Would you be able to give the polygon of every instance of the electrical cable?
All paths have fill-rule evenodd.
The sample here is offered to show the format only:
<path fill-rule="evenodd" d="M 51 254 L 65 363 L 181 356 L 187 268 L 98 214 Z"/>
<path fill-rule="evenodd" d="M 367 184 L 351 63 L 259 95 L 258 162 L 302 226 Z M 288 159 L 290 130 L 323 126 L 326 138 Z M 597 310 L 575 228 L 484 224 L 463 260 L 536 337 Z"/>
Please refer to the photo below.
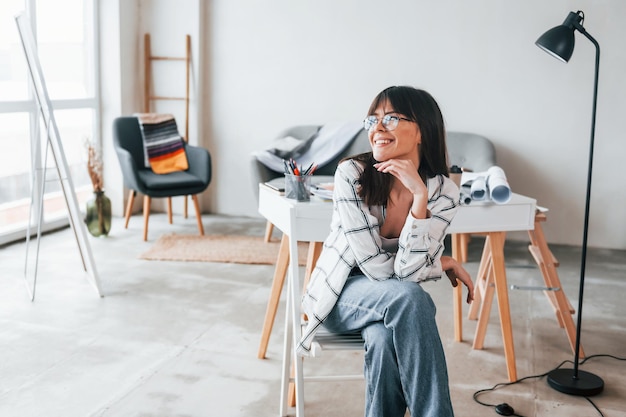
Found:
<path fill-rule="evenodd" d="M 538 379 L 546 376 L 555 369 L 558 369 L 566 363 L 574 363 L 570 360 L 565 360 L 555 367 L 555 368 L 541 374 L 526 376 L 511 382 L 506 382 L 495 384 L 493 387 L 479 390 L 474 393 L 473 396 L 474 401 L 481 405 L 494 408 L 498 406 L 497 404 L 491 404 L 480 401 L 478 397 L 483 394 L 494 391 L 500 388 L 512 385 L 531 379 Z M 608 354 L 597 354 L 588 356 L 579 362 L 580 366 L 590 359 L 600 357 L 607 357 L 621 361 L 626 361 L 626 358 L 619 357 Z M 604 415 L 595 403 L 588 397 L 584 397 L 595 409 L 601 417 L 604 417 Z M 525 417 L 514 413 L 512 414 L 507 414 L 516 417 Z"/>

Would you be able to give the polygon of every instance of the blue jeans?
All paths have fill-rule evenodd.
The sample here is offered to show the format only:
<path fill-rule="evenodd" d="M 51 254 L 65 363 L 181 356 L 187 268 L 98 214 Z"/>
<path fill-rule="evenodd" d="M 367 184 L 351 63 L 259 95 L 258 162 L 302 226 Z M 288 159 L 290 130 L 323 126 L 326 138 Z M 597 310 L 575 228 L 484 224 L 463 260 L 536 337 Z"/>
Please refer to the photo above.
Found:
<path fill-rule="evenodd" d="M 366 417 L 404 417 L 407 407 L 412 417 L 453 417 L 453 412 L 450 397 L 446 362 L 435 319 L 436 308 L 429 294 L 418 283 L 394 280 L 372 281 L 361 274 L 349 277 L 332 312 L 324 322 L 324 326 L 330 331 L 339 333 L 360 330 L 365 341 L 365 357 L 364 370 L 366 382 Z"/>

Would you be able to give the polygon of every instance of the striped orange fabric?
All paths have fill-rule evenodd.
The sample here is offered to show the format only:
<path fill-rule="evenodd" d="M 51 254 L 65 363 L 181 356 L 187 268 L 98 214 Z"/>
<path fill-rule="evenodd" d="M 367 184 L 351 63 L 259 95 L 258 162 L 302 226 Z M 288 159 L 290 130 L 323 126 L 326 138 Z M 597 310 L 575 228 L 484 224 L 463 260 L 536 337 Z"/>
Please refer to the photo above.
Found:
<path fill-rule="evenodd" d="M 173 116 L 169 114 L 139 113 L 137 115 L 143 137 L 145 154 L 149 165 L 152 171 L 158 174 L 165 174 L 188 169 L 188 163 L 184 147 L 184 143 L 182 138 L 178 132 L 176 122 Z"/>

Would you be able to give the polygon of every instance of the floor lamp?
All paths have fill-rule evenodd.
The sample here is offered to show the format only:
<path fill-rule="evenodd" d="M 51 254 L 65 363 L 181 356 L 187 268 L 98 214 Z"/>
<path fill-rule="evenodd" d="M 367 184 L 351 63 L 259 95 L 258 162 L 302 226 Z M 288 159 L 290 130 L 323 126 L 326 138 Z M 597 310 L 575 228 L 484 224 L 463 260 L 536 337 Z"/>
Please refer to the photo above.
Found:
<path fill-rule="evenodd" d="M 595 128 L 600 48 L 598 43 L 583 27 L 584 15 L 582 11 L 569 13 L 562 25 L 554 27 L 546 32 L 536 41 L 536 45 L 554 57 L 564 62 L 568 62 L 573 52 L 575 42 L 574 31 L 577 30 L 592 42 L 596 48 L 595 71 L 590 142 L 584 221 L 580 275 L 578 307 L 574 365 L 573 369 L 558 368 L 550 372 L 547 378 L 548 384 L 554 389 L 567 394 L 582 396 L 591 396 L 601 393 L 604 387 L 604 381 L 594 374 L 578 370 L 579 360 L 580 340 L 586 258 L 590 200 Z"/>

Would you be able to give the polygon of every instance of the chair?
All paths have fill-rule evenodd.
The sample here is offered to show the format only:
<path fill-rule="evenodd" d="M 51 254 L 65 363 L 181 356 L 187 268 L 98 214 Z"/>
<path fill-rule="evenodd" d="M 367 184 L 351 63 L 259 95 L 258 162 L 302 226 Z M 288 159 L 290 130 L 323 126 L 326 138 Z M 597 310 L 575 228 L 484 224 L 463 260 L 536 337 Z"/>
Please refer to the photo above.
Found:
<path fill-rule="evenodd" d="M 362 380 L 364 374 L 344 375 L 326 375 L 304 376 L 303 366 L 304 358 L 296 356 L 293 341 L 299 341 L 306 322 L 306 317 L 300 310 L 300 297 L 301 291 L 299 281 L 299 276 L 288 275 L 286 311 L 287 317 L 285 324 L 285 344 L 283 352 L 283 363 L 281 385 L 280 417 L 288 416 L 288 406 L 296 406 L 296 417 L 304 417 L 304 381 L 322 381 L 339 381 Z M 324 350 L 330 351 L 335 350 L 354 350 L 364 352 L 364 341 L 360 332 L 356 332 L 341 334 L 331 332 L 322 327 L 314 335 L 311 347 L 311 358 L 319 357 Z M 310 274 L 321 251 L 312 252 L 310 246 L 309 257 L 314 259 L 307 259 L 307 270 L 304 277 L 303 288 L 307 285 Z"/>
<path fill-rule="evenodd" d="M 339 161 L 348 156 L 370 151 L 369 141 L 365 130 L 361 130 L 352 140 L 345 150 L 331 160 L 322 165 L 318 166 L 315 172 L 315 176 L 328 176 L 331 182 Z M 264 183 L 280 177 L 284 177 L 284 172 L 278 172 L 266 166 L 253 155 L 251 158 L 251 174 L 252 184 L 256 199 L 258 203 L 258 189 L 259 183 Z M 286 129 L 279 133 L 276 138 L 290 137 L 304 141 L 314 136 L 320 129 L 321 125 L 298 125 Z M 273 229 L 273 225 L 267 221 L 265 237 L 266 243 L 270 240 Z"/>
<path fill-rule="evenodd" d="M 485 171 L 496 164 L 495 148 L 491 141 L 485 137 L 471 133 L 449 131 L 447 134 L 446 140 L 449 160 L 448 162 L 450 166 L 455 165 L 465 170 L 476 172 L 480 172 Z M 454 241 L 453 245 L 457 245 L 459 261 L 464 263 L 467 262 L 467 248 L 471 235 L 469 234 L 457 234 L 451 237 Z"/>
<path fill-rule="evenodd" d="M 210 154 L 205 148 L 184 144 L 189 166 L 188 170 L 164 174 L 156 174 L 149 168 L 144 168 L 144 161 L 143 140 L 138 119 L 134 117 L 117 117 L 113 123 L 113 137 L 114 145 L 121 167 L 125 186 L 130 190 L 127 206 L 125 212 L 125 228 L 127 228 L 130 219 L 133 203 L 137 192 L 144 194 L 143 214 L 144 218 L 144 228 L 143 241 L 147 240 L 151 198 L 158 198 L 191 195 L 194 204 L 200 235 L 204 235 L 204 230 L 197 195 L 205 190 L 210 183 L 212 174 Z M 172 214 L 171 201 L 168 201 L 168 218 L 170 225 L 172 222 Z"/>
<path fill-rule="evenodd" d="M 446 138 L 450 166 L 454 165 L 477 172 L 485 171 L 492 166 L 496 165 L 496 159 L 495 148 L 492 142 L 486 137 L 470 133 L 449 131 Z"/>

